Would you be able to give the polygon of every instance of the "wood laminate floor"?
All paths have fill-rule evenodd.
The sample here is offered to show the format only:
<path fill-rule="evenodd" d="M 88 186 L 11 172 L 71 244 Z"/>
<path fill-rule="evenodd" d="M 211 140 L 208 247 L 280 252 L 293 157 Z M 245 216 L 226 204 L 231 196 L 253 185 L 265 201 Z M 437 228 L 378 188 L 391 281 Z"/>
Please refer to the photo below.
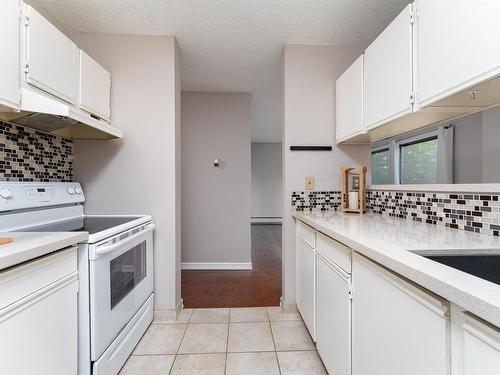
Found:
<path fill-rule="evenodd" d="M 185 308 L 236 307 L 251 307 L 278 306 L 281 294 L 282 279 L 281 246 L 281 225 L 268 225 L 260 224 L 251 226 L 252 250 L 252 256 L 253 270 L 249 271 L 182 271 L 182 287 L 181 292 Z"/>

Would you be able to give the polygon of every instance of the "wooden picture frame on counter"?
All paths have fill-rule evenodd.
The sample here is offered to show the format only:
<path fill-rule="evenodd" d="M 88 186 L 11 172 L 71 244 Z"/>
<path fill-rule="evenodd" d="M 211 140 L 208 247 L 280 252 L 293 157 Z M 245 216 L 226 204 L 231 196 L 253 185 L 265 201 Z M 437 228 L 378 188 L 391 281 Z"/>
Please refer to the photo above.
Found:
<path fill-rule="evenodd" d="M 367 168 L 363 165 L 355 165 L 353 166 L 345 166 L 341 168 L 341 211 L 348 213 L 356 213 L 363 214 L 366 210 L 366 176 Z"/>

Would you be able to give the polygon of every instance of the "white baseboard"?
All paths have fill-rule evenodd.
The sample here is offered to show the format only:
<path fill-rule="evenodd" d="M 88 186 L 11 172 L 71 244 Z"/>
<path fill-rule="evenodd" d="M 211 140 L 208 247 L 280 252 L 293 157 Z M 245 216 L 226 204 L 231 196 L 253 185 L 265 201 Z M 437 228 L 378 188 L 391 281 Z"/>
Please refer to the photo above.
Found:
<path fill-rule="evenodd" d="M 244 263 L 225 263 L 203 262 L 181 262 L 181 270 L 252 270 L 252 262 Z"/>
<path fill-rule="evenodd" d="M 297 305 L 296 303 L 286 304 L 284 299 L 282 295 L 280 298 L 280 307 L 281 307 L 283 312 L 287 313 L 291 312 L 295 312 L 299 310 L 297 310 Z"/>
<path fill-rule="evenodd" d="M 176 318 L 177 318 L 183 309 L 184 307 L 183 303 L 183 299 L 181 297 L 176 307 Z"/>
<path fill-rule="evenodd" d="M 251 224 L 282 224 L 282 218 L 280 217 L 252 217 L 251 220 Z"/>

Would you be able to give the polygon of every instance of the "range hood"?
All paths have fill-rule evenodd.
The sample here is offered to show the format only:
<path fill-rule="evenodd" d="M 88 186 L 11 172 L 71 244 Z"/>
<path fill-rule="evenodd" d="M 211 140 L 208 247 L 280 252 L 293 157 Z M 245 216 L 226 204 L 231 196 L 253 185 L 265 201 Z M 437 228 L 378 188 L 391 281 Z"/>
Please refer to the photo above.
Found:
<path fill-rule="evenodd" d="M 74 107 L 50 96 L 36 89 L 25 86 L 21 88 L 21 111 L 16 113 L 11 112 L 0 115 L 1 118 L 8 122 L 73 139 L 113 139 L 122 137 L 122 131 L 114 127 L 84 111 Z"/>

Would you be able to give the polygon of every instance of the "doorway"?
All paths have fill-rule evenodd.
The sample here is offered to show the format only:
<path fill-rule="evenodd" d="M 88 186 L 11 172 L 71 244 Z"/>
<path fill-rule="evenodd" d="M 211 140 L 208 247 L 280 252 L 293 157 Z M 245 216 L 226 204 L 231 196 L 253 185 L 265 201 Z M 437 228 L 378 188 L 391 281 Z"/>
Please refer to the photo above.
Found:
<path fill-rule="evenodd" d="M 182 92 L 181 109 L 181 162 L 182 204 L 181 296 L 185 308 L 259 307 L 278 306 L 280 302 L 282 281 L 281 274 L 281 144 L 252 144 L 251 139 L 251 95 L 247 93 Z"/>
<path fill-rule="evenodd" d="M 183 303 L 186 308 L 249 307 L 279 306 L 281 294 L 282 283 L 281 268 L 281 224 L 253 224 L 251 228 L 252 246 L 252 261 L 253 269 L 248 271 L 204 271 L 182 270 L 182 293 Z"/>

